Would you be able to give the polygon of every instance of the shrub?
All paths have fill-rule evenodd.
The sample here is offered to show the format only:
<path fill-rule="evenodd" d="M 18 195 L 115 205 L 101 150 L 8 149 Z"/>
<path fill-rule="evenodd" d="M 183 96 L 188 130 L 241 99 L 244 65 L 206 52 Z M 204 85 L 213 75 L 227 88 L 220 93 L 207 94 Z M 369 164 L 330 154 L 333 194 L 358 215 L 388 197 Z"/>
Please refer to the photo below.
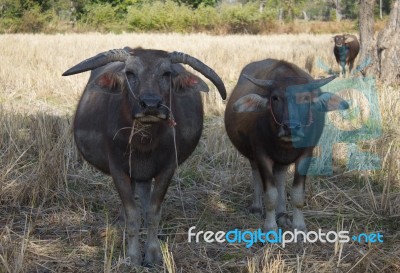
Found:
<path fill-rule="evenodd" d="M 19 28 L 20 30 L 21 20 L 18 18 L 2 18 L 4 19 L 0 20 L 0 33 L 13 33 L 18 32 Z"/>
<path fill-rule="evenodd" d="M 261 14 L 258 9 L 258 4 L 253 2 L 254 3 L 250 2 L 243 5 L 221 5 L 221 21 L 228 25 L 230 32 L 237 33 L 256 33 L 261 32 L 257 26 L 259 22 L 260 24 L 261 18 Z"/>
<path fill-rule="evenodd" d="M 18 31 L 21 32 L 31 32 L 36 33 L 41 32 L 46 25 L 53 20 L 53 14 L 49 13 L 50 12 L 42 13 L 39 6 L 35 4 L 31 9 L 27 10 L 23 13 L 22 17 L 18 26 Z"/>
<path fill-rule="evenodd" d="M 147 31 L 151 30 L 160 31 L 186 32 L 190 31 L 194 23 L 193 16 L 194 13 L 192 9 L 183 4 L 179 4 L 169 0 L 164 3 L 158 1 L 151 4 L 147 3 L 139 6 L 133 6 L 128 10 L 127 19 L 129 27 L 129 30 L 138 31 Z"/>
<path fill-rule="evenodd" d="M 314 21 L 304 22 L 300 20 L 290 21 L 278 21 L 279 7 L 268 6 L 263 12 L 259 12 L 259 2 L 248 2 L 244 4 L 222 4 L 218 6 L 213 6 L 214 0 L 201 1 L 201 4 L 197 6 L 197 2 L 190 0 L 152 0 L 98 1 L 87 5 L 83 5 L 84 0 L 78 0 L 82 5 L 74 6 L 74 10 L 65 2 L 57 4 L 56 9 L 50 9 L 49 1 L 30 1 L 28 6 L 13 0 L 5 0 L 12 4 L 6 4 L 0 12 L 0 33 L 29 32 L 45 32 L 49 33 L 73 31 L 83 32 L 88 31 L 111 32 L 119 33 L 125 31 L 146 32 L 150 31 L 161 32 L 179 32 L 183 33 L 204 31 L 215 34 L 246 33 L 251 34 L 260 34 L 289 32 L 298 33 L 309 32 L 316 33 L 349 32 L 357 29 L 356 20 L 350 26 L 344 21 L 339 22 L 333 21 L 324 24 L 320 21 Z M 35 2 L 42 2 L 41 6 Z M 331 15 L 336 16 L 332 11 Z"/>
<path fill-rule="evenodd" d="M 209 31 L 211 30 L 215 30 L 222 22 L 221 23 L 221 18 L 216 8 L 209 6 L 204 5 L 200 5 L 194 12 L 194 27 L 198 30 L 202 31 L 205 30 Z"/>
<path fill-rule="evenodd" d="M 94 4 L 88 5 L 85 7 L 86 11 L 86 15 L 83 20 L 87 24 L 96 29 L 101 30 L 107 30 L 105 31 L 111 30 L 114 26 L 116 22 L 116 13 L 113 7 L 108 3 L 104 3 L 106 4 Z"/>

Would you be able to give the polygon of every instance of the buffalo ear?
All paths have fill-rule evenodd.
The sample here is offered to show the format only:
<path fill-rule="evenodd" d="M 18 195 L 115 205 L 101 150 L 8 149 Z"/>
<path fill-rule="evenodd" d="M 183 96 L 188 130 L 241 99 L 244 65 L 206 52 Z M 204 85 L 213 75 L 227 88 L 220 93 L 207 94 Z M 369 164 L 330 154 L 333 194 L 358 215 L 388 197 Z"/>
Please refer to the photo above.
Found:
<path fill-rule="evenodd" d="M 121 75 L 117 73 L 107 72 L 102 74 L 98 77 L 94 81 L 97 86 L 101 87 L 103 91 L 105 91 L 113 93 L 117 93 L 121 92 Z"/>
<path fill-rule="evenodd" d="M 197 76 L 189 72 L 185 71 L 180 73 L 177 76 L 173 77 L 172 82 L 174 89 L 177 93 L 183 93 L 181 94 L 203 91 L 201 92 L 206 92 L 210 91 L 206 83 L 201 79 Z"/>
<path fill-rule="evenodd" d="M 233 105 L 233 110 L 240 113 L 243 112 L 260 112 L 266 110 L 268 107 L 268 99 L 256 94 L 250 94 L 242 97 L 237 100 Z"/>
<path fill-rule="evenodd" d="M 313 103 L 312 105 L 314 109 L 321 112 L 325 112 L 337 110 L 344 110 L 349 108 L 349 104 L 345 100 L 338 96 L 332 93 L 327 92 L 323 92 L 317 97 L 313 99 Z"/>

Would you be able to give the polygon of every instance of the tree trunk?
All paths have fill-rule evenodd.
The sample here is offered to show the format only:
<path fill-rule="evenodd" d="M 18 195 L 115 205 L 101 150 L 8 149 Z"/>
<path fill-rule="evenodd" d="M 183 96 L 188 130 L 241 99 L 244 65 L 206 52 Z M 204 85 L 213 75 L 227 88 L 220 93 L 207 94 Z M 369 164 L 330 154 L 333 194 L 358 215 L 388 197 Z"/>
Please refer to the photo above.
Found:
<path fill-rule="evenodd" d="M 375 0 L 361 0 L 360 4 L 359 17 L 359 21 L 360 41 L 361 47 L 359 61 L 361 67 L 364 67 L 360 72 L 365 76 L 376 76 L 378 69 L 376 44 L 374 36 L 374 8 Z M 366 64 L 370 64 L 365 67 Z"/>
<path fill-rule="evenodd" d="M 342 12 L 340 0 L 333 0 L 333 1 L 335 8 L 336 17 L 336 21 L 341 21 L 343 16 L 342 17 Z"/>
<path fill-rule="evenodd" d="M 283 18 L 283 9 L 281 8 L 280 7 L 279 12 L 278 18 L 279 22 L 282 22 Z"/>
<path fill-rule="evenodd" d="M 389 19 L 384 29 L 379 32 L 377 40 L 377 52 L 379 72 L 379 76 L 382 82 L 389 83 L 389 84 L 394 83 L 400 84 L 400 4 L 400 0 L 396 0 L 393 4 Z"/>
<path fill-rule="evenodd" d="M 264 9 L 266 5 L 266 0 L 261 0 L 259 6 L 259 12 L 262 13 L 263 13 Z"/>
<path fill-rule="evenodd" d="M 309 21 L 309 18 L 306 11 L 304 10 L 302 11 L 303 15 L 305 21 Z"/>

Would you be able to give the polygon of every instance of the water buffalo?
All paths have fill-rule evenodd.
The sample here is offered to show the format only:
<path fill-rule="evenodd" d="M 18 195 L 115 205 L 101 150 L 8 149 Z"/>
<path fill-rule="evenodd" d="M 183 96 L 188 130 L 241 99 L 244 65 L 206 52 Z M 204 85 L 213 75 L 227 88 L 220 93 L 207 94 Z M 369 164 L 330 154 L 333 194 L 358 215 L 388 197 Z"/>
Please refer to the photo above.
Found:
<path fill-rule="evenodd" d="M 359 53 L 360 45 L 358 41 L 356 36 L 348 34 L 338 35 L 334 36 L 334 41 L 335 45 L 333 50 L 335 57 L 340 69 L 340 76 L 345 78 L 346 74 L 346 64 L 348 67 L 348 74 L 349 76 L 353 68 L 355 59 Z"/>
<path fill-rule="evenodd" d="M 203 107 L 199 91 L 209 91 L 208 87 L 202 79 L 186 70 L 180 63 L 189 65 L 210 80 L 217 88 L 222 98 L 226 99 L 226 90 L 220 77 L 209 67 L 197 59 L 187 54 L 176 52 L 169 53 L 164 51 L 138 48 L 132 49 L 127 47 L 101 53 L 78 64 L 66 71 L 62 76 L 67 76 L 91 70 L 90 77 L 77 108 L 73 125 L 75 141 L 80 152 L 87 161 L 101 171 L 111 176 L 121 200 L 125 218 L 128 246 L 127 253 L 134 264 L 140 264 L 142 260 L 139 241 L 139 230 L 141 226 L 140 208 L 133 196 L 138 195 L 142 208 L 144 222 L 148 230 L 143 264 L 148 265 L 160 263 L 162 258 L 157 232 L 161 215 L 161 205 L 176 167 L 190 156 L 198 143 L 203 128 Z"/>
<path fill-rule="evenodd" d="M 251 211 L 262 212 L 262 196 L 264 192 L 265 217 L 264 230 L 277 230 L 277 220 L 280 227 L 288 228 L 292 224 L 286 213 L 286 201 L 285 188 L 286 172 L 290 164 L 295 163 L 295 171 L 291 199 L 293 207 L 293 228 L 300 230 L 306 230 L 302 209 L 305 198 L 305 184 L 306 176 L 313 150 L 321 135 L 325 120 L 325 112 L 340 109 L 347 109 L 349 105 L 339 97 L 330 93 L 323 93 L 319 88 L 331 81 L 334 77 L 323 79 L 315 80 L 308 74 L 295 65 L 288 62 L 270 59 L 249 63 L 242 71 L 238 81 L 228 101 L 225 114 L 225 125 L 228 136 L 233 144 L 250 162 L 252 170 L 254 190 L 254 197 Z"/>

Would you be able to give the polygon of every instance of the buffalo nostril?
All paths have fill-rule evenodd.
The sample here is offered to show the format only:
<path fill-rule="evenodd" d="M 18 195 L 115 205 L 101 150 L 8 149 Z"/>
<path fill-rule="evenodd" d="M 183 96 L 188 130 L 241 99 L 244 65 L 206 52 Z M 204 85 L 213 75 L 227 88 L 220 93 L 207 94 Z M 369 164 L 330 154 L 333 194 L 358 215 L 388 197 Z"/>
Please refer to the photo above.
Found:
<path fill-rule="evenodd" d="M 140 107 L 145 108 L 147 107 L 147 104 L 143 101 L 139 101 L 139 103 Z"/>
<path fill-rule="evenodd" d="M 139 97 L 139 104 L 142 109 L 152 109 L 152 110 L 161 108 L 162 102 L 162 98 L 156 95 L 150 94 L 146 94 Z"/>
<path fill-rule="evenodd" d="M 297 122 L 291 122 L 289 123 L 284 123 L 284 126 L 289 129 L 292 130 L 297 130 L 301 128 L 301 124 Z"/>

